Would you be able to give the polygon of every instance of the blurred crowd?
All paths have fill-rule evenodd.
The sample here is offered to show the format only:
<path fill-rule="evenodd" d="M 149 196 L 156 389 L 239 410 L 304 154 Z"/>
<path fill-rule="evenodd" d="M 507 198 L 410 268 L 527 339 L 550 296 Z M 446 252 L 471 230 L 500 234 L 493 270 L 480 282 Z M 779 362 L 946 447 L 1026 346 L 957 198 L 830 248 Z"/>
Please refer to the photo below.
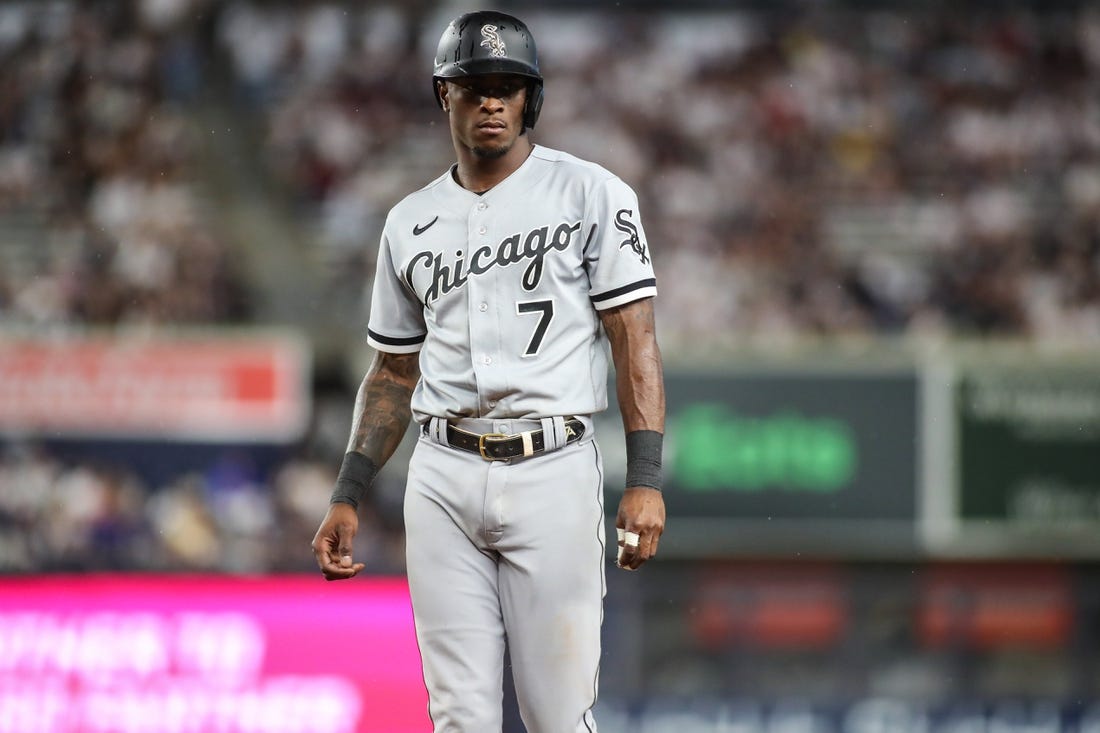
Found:
<path fill-rule="evenodd" d="M 787 343 L 818 335 L 1001 336 L 1100 344 L 1100 11 L 1086 3 L 960 9 L 953 5 L 808 3 L 775 8 L 755 2 L 714 11 L 520 10 L 539 42 L 548 98 L 533 139 L 607 165 L 637 190 L 658 273 L 660 336 L 668 351 Z M 212 162 L 195 114 L 215 88 L 231 90 L 231 112 L 258 123 L 268 177 L 290 195 L 292 219 L 311 231 L 330 264 L 328 295 L 364 304 L 384 215 L 398 199 L 437 176 L 453 157 L 444 117 L 431 97 L 431 61 L 440 30 L 458 9 L 437 3 L 269 2 L 242 0 L 53 0 L 0 4 L 0 327 L 175 325 L 262 321 L 205 183 Z M 156 482 L 122 465 L 70 460 L 38 445 L 3 441 L 0 457 L 0 570 L 127 568 L 256 571 L 301 569 L 341 451 L 295 455 L 227 489 L 207 469 Z M 379 568 L 399 569 L 400 527 L 384 515 Z M 365 313 L 345 318 L 358 333 Z"/>
<path fill-rule="evenodd" d="M 197 151 L 187 105 L 199 92 L 200 60 L 191 35 L 178 25 L 163 25 L 175 17 L 153 11 L 170 3 L 53 2 L 8 2 L 0 7 L 0 266 L 0 323 L 41 327 L 91 324 L 98 326 L 202 323 L 241 320 L 246 312 L 243 285 L 226 242 L 219 237 L 194 173 Z"/>
<path fill-rule="evenodd" d="M 293 452 L 263 466 L 249 459 L 246 449 L 230 449 L 210 459 L 208 465 L 196 466 L 168 479 L 151 479 L 120 460 L 70 458 L 36 444 L 17 443 L 0 449 L 0 573 L 145 571 L 152 572 L 212 572 L 242 574 L 316 571 L 310 543 L 327 507 L 338 461 Z M 400 573 L 404 566 L 400 512 L 395 503 L 386 501 L 387 480 L 382 478 L 375 505 L 361 512 L 361 531 L 354 551 L 373 573 Z"/>

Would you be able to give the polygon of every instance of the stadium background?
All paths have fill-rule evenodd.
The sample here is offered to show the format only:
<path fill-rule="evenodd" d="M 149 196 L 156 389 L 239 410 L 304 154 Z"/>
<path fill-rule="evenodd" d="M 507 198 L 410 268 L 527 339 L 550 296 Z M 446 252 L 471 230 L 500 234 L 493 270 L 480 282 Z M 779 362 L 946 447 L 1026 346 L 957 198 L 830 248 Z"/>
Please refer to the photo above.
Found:
<path fill-rule="evenodd" d="M 600 730 L 763 733 L 1100 732 L 1100 11 L 1086 2 L 499 2 L 526 19 L 541 43 L 548 98 L 535 139 L 609 165 L 639 191 L 660 280 L 659 332 L 669 376 L 669 524 L 660 560 L 638 574 L 609 573 Z M 369 278 L 382 217 L 399 197 L 434 177 L 453 154 L 427 79 L 439 27 L 464 7 L 449 2 L 40 1 L 0 3 L 0 732 L 425 731 L 421 701 L 402 592 L 401 452 L 385 471 L 356 550 L 374 577 L 350 588 L 321 584 L 308 548 L 344 448 L 355 386 L 371 355 L 363 344 Z M 614 414 L 599 426 L 611 469 L 621 462 Z M 614 502 L 622 477 L 610 471 L 606 497 Z"/>

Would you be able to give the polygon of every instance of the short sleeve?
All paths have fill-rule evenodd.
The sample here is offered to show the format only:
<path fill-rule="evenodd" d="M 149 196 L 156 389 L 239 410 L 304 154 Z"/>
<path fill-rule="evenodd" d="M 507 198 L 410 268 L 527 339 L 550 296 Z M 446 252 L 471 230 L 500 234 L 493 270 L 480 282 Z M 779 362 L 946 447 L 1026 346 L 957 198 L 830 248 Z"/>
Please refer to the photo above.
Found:
<path fill-rule="evenodd" d="M 389 239 L 384 232 L 381 241 L 372 294 L 367 339 L 369 345 L 380 351 L 391 353 L 414 353 L 423 346 L 427 331 L 421 302 L 406 284 L 395 268 Z"/>
<path fill-rule="evenodd" d="M 586 221 L 582 230 L 588 237 L 585 247 L 585 263 L 589 276 L 589 297 L 598 311 L 656 295 L 656 283 L 646 235 L 642 226 L 637 197 L 632 189 L 619 178 L 611 176 L 596 189 L 586 208 Z"/>

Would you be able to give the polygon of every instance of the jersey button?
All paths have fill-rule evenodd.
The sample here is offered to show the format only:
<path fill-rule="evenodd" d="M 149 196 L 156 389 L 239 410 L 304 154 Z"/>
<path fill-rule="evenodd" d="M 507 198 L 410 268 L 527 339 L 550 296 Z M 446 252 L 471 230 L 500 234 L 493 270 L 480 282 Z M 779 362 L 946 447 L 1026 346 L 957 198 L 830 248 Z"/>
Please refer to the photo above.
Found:
<path fill-rule="evenodd" d="M 495 408 L 497 404 L 498 404 L 496 400 L 489 400 L 487 405 L 491 408 Z"/>
<path fill-rule="evenodd" d="M 483 302 L 481 303 L 480 303 L 478 307 L 479 311 L 484 312 L 488 311 L 488 307 L 487 303 Z"/>
<path fill-rule="evenodd" d="M 485 235 L 487 231 L 487 227 L 483 226 L 481 226 L 478 230 L 479 234 Z"/>
<path fill-rule="evenodd" d="M 484 202 L 479 202 L 477 206 L 478 210 L 484 210 L 487 208 L 487 204 Z"/>
<path fill-rule="evenodd" d="M 489 365 L 493 362 L 491 357 L 487 355 L 483 357 L 483 362 L 485 365 Z"/>

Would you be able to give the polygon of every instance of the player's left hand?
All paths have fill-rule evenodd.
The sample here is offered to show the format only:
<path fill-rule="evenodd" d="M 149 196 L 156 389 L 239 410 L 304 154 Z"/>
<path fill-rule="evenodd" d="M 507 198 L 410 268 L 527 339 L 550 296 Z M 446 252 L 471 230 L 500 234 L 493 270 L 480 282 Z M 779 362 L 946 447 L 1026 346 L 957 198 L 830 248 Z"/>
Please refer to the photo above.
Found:
<path fill-rule="evenodd" d="M 617 566 L 627 570 L 635 570 L 656 554 L 659 540 L 665 525 L 665 508 L 662 494 L 659 490 L 648 487 L 632 487 L 626 489 L 620 502 L 617 514 L 616 523 L 618 538 L 618 549 Z"/>

